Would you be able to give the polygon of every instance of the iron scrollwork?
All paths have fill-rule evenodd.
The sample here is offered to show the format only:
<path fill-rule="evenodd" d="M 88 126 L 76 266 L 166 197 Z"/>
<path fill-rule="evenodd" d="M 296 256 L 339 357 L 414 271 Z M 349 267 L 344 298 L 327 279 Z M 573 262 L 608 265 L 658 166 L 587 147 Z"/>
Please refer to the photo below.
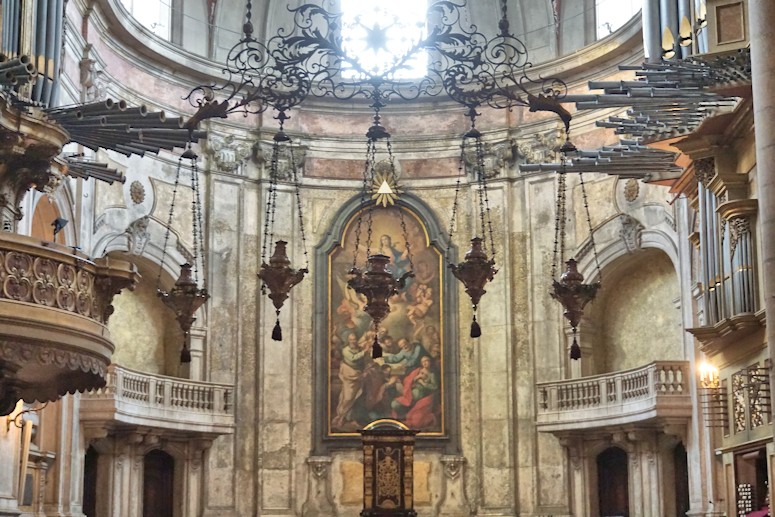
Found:
<path fill-rule="evenodd" d="M 207 118 L 225 117 L 232 113 L 258 114 L 272 107 L 283 114 L 309 97 L 331 97 L 344 100 L 360 97 L 382 105 L 393 99 L 413 100 L 422 97 L 436 96 L 444 92 L 452 99 L 470 110 L 486 105 L 499 109 L 510 109 L 517 106 L 527 107 L 532 111 L 550 111 L 559 115 L 568 128 L 570 115 L 559 102 L 568 93 L 565 83 L 557 78 L 531 78 L 526 74 L 532 66 L 524 43 L 511 33 L 505 10 L 499 24 L 500 33 L 490 40 L 473 25 L 464 23 L 461 14 L 467 3 L 443 0 L 430 5 L 427 19 L 434 23 L 427 35 L 414 43 L 384 71 L 369 70 L 348 53 L 342 34 L 342 16 L 312 3 L 290 9 L 294 25 L 288 29 L 282 28 L 264 43 L 254 38 L 249 3 L 243 38 L 230 50 L 224 71 L 227 81 L 222 84 L 201 85 L 193 89 L 186 98 L 199 112 L 188 122 L 191 128 Z M 429 62 L 426 75 L 418 80 L 401 79 L 401 72 L 409 68 L 411 60 L 421 51 L 428 52 Z"/>

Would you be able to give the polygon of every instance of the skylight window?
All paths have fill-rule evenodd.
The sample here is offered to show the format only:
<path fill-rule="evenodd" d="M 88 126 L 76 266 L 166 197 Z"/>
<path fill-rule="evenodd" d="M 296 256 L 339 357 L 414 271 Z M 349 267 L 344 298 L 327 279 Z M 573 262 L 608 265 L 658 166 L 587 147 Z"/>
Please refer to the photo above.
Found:
<path fill-rule="evenodd" d="M 171 12 L 169 0 L 121 0 L 123 5 L 138 22 L 158 36 L 167 40 L 170 40 L 170 22 Z"/>
<path fill-rule="evenodd" d="M 342 73 L 347 78 L 359 78 L 363 75 L 378 76 L 386 74 L 395 79 L 416 79 L 425 76 L 428 63 L 428 56 L 426 50 L 416 50 L 410 59 L 403 60 L 426 35 L 427 2 L 422 0 L 393 0 L 389 2 L 368 0 L 340 0 L 342 16 L 342 32 L 343 46 L 347 56 L 358 66 L 345 66 Z"/>
<path fill-rule="evenodd" d="M 602 39 L 620 28 L 626 23 L 642 9 L 643 0 L 596 0 L 597 34 L 597 39 Z"/>

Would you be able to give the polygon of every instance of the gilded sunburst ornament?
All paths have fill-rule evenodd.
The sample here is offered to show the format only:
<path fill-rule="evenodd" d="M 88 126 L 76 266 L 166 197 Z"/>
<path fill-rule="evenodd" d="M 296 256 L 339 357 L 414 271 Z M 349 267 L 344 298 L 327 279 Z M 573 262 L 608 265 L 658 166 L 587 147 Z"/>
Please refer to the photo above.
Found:
<path fill-rule="evenodd" d="M 385 207 L 395 204 L 401 191 L 395 179 L 391 173 L 379 172 L 374 175 L 372 182 L 371 197 L 375 202 L 378 205 Z"/>

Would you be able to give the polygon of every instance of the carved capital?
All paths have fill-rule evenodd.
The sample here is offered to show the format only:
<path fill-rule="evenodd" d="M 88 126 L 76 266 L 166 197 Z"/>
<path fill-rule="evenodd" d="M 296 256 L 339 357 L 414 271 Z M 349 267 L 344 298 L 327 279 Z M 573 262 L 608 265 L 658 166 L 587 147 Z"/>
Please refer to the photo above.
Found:
<path fill-rule="evenodd" d="M 707 186 L 712 178 L 716 175 L 715 164 L 715 158 L 711 157 L 694 160 L 695 177 L 698 182 L 706 186 Z"/>
<path fill-rule="evenodd" d="M 303 505 L 302 510 L 302 517 L 337 517 L 337 511 L 333 501 L 330 486 L 329 472 L 332 458 L 328 456 L 312 456 L 307 458 L 306 462 L 309 467 L 310 474 L 308 478 L 308 484 L 307 499 Z"/>
<path fill-rule="evenodd" d="M 293 179 L 293 165 L 295 164 L 297 175 L 302 175 L 308 147 L 304 145 L 294 144 L 280 146 L 277 158 L 277 169 L 278 179 L 284 181 L 289 181 Z M 258 142 L 254 147 L 255 153 L 258 161 L 265 164 L 267 171 L 267 175 L 272 163 L 273 153 L 273 143 Z M 380 172 L 380 167 L 385 168 L 384 165 L 377 164 L 377 172 Z"/>
<path fill-rule="evenodd" d="M 253 151 L 251 143 L 247 140 L 236 138 L 232 135 L 220 136 L 212 133 L 205 145 L 205 152 L 210 158 L 216 169 L 222 171 L 236 174 L 240 173 L 241 166 L 250 158 Z"/>

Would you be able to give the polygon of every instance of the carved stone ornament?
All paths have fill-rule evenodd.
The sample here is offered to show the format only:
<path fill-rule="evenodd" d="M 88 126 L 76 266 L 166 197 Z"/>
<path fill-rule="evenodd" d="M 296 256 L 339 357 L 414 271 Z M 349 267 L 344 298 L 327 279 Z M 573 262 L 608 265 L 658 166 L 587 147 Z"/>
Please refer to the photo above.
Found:
<path fill-rule="evenodd" d="M 621 214 L 620 216 L 621 228 L 619 232 L 620 237 L 624 243 L 628 253 L 633 253 L 641 249 L 641 245 L 642 233 L 645 228 L 638 220 L 627 214 Z"/>
<path fill-rule="evenodd" d="M 337 513 L 331 490 L 328 473 L 331 467 L 331 456 L 310 456 L 307 460 L 307 465 L 309 465 L 310 474 L 307 484 L 307 499 L 301 509 L 301 517 L 336 517 Z"/>
<path fill-rule="evenodd" d="M 750 224 L 747 218 L 741 217 L 734 217 L 729 221 L 730 241 L 730 254 L 734 255 L 736 248 L 741 237 L 750 233 Z"/>
<path fill-rule="evenodd" d="M 555 130 L 543 133 L 536 133 L 525 139 L 518 139 L 514 141 L 516 154 L 515 158 L 517 162 L 522 163 L 533 164 L 544 163 L 553 161 L 556 150 L 562 145 L 564 141 L 562 133 Z"/>
<path fill-rule="evenodd" d="M 148 231 L 150 216 L 144 216 L 134 221 L 125 229 L 129 239 L 129 252 L 135 255 L 142 255 L 150 239 L 150 234 Z"/>
<path fill-rule="evenodd" d="M 639 181 L 633 178 L 629 178 L 625 183 L 624 188 L 624 197 L 626 201 L 632 203 L 638 198 L 639 194 Z"/>
<path fill-rule="evenodd" d="M 130 184 L 129 188 L 129 192 L 130 198 L 135 205 L 143 203 L 145 199 L 145 189 L 141 182 L 135 180 Z"/>
<path fill-rule="evenodd" d="M 91 54 L 93 47 L 92 43 L 87 43 L 84 47 L 81 60 L 79 62 L 79 78 L 83 93 L 86 101 L 90 103 L 106 99 L 106 84 L 103 71 L 97 65 L 97 61 L 91 58 Z"/>
<path fill-rule="evenodd" d="M 484 157 L 484 170 L 485 178 L 492 178 L 500 176 L 505 169 L 515 164 L 517 157 L 517 153 L 515 140 L 493 144 L 485 142 L 483 145 Z M 476 152 L 474 148 L 467 148 L 463 155 L 467 174 L 472 175 L 476 161 Z"/>
<path fill-rule="evenodd" d="M 52 168 L 52 161 L 69 138 L 66 132 L 53 122 L 22 112 L 7 104 L 4 97 L 0 96 L 0 221 L 2 229 L 6 231 L 15 231 L 17 222 L 23 217 L 20 206 L 28 190 L 32 188 L 45 193 L 52 193 L 62 182 L 62 175 Z"/>
<path fill-rule="evenodd" d="M 709 158 L 698 159 L 694 161 L 695 176 L 698 182 L 706 186 L 716 174 L 715 167 L 715 158 Z"/>
<path fill-rule="evenodd" d="M 278 179 L 284 181 L 288 181 L 292 180 L 291 155 L 291 148 L 287 145 L 282 145 L 279 147 L 278 166 Z M 293 154 L 293 163 L 295 163 L 297 175 L 302 175 L 308 147 L 294 143 L 292 144 Z M 269 174 L 269 165 L 272 159 L 272 143 L 258 143 L 256 146 L 256 152 L 258 159 L 267 165 L 267 174 Z"/>
<path fill-rule="evenodd" d="M 238 174 L 243 163 L 251 156 L 252 150 L 251 144 L 246 140 L 236 138 L 232 135 L 228 135 L 224 137 L 211 133 L 211 135 L 207 140 L 205 150 L 218 170 Z"/>

